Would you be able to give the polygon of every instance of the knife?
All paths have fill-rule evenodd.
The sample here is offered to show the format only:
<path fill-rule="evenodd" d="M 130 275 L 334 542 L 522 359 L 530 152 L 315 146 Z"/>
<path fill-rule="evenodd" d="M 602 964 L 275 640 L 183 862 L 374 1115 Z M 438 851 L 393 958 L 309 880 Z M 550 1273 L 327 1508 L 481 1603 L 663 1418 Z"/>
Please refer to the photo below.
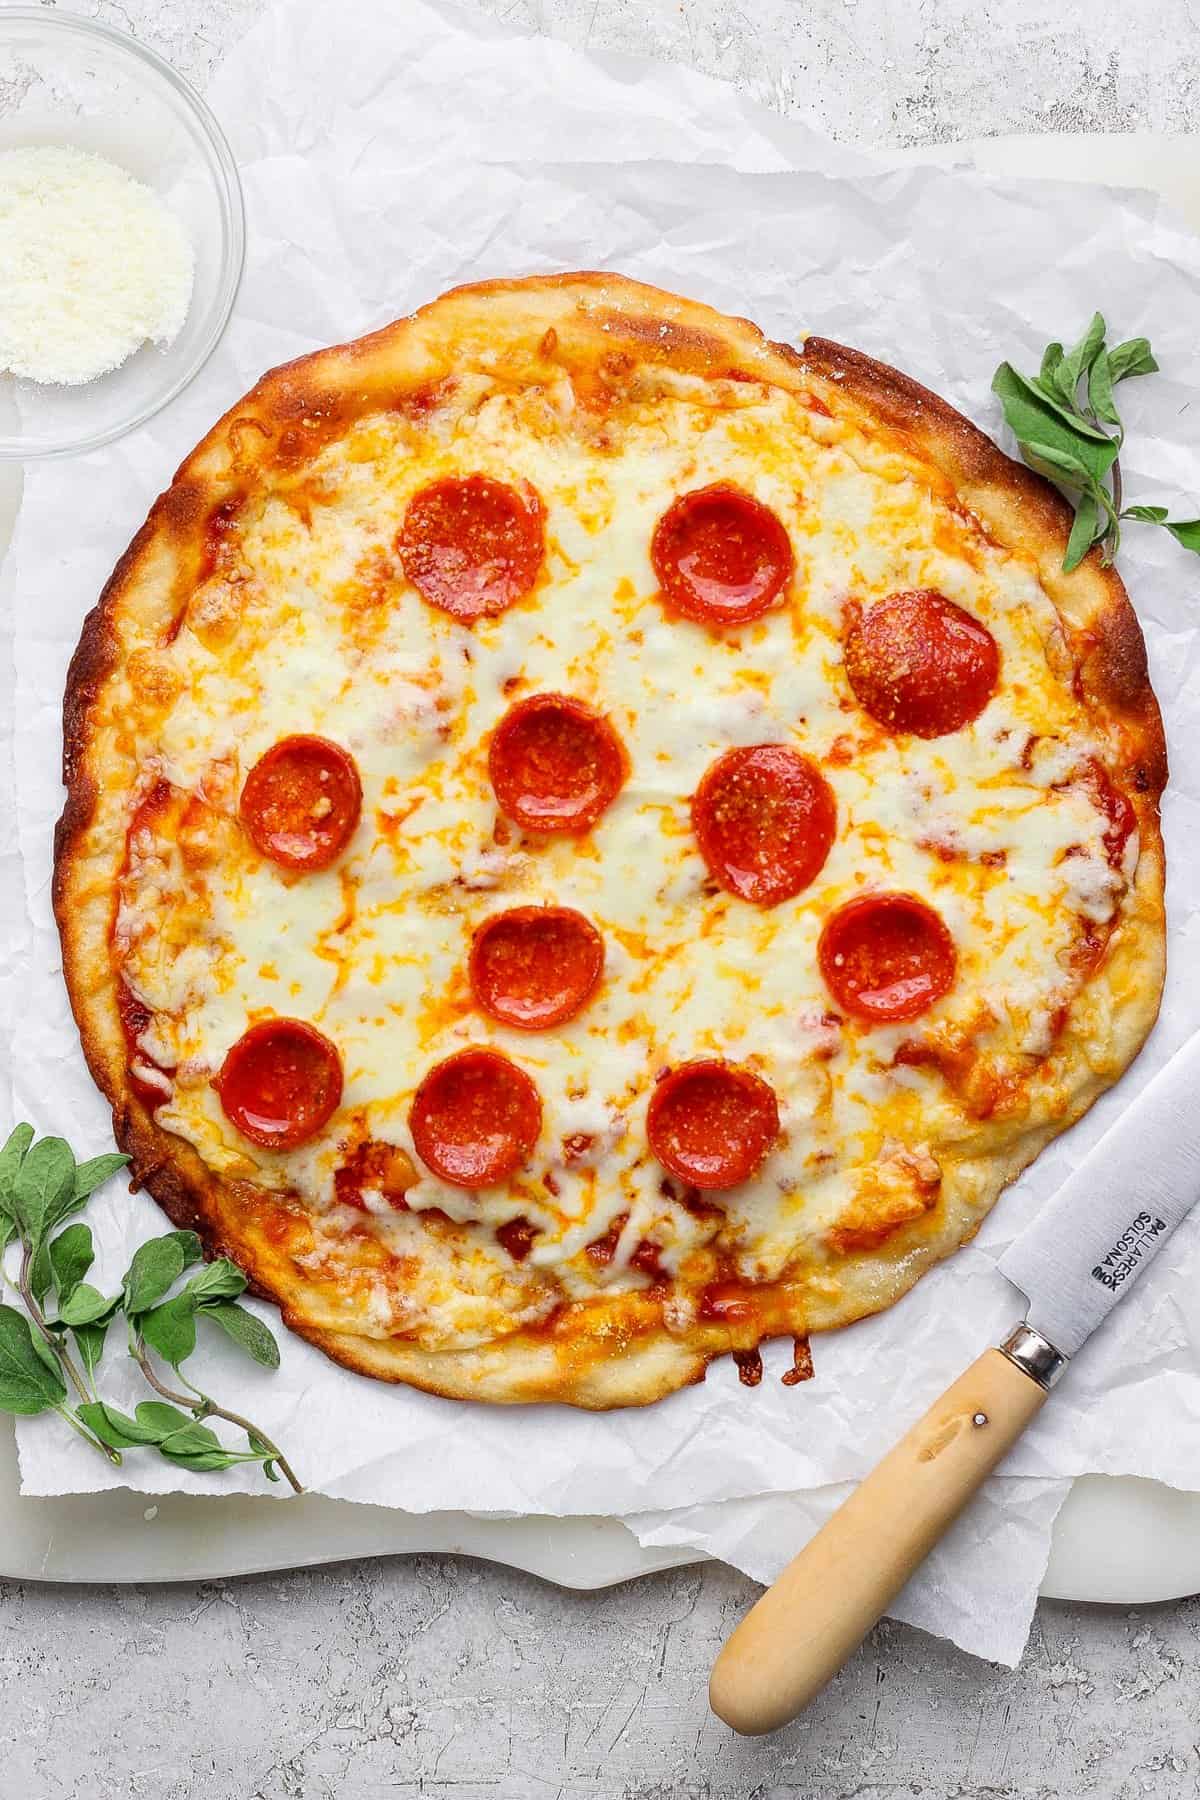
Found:
<path fill-rule="evenodd" d="M 999 1271 L 1025 1296 L 1028 1311 L 999 1346 L 985 1350 L 855 1490 L 748 1613 L 721 1651 L 711 1672 L 709 1695 L 712 1711 L 739 1732 L 759 1735 L 793 1719 L 833 1677 L 1040 1409 L 1078 1351 L 1155 1258 L 1200 1195 L 1200 1036 L 1198 1032 L 1181 1048 L 1106 1133 L 998 1261 Z"/>

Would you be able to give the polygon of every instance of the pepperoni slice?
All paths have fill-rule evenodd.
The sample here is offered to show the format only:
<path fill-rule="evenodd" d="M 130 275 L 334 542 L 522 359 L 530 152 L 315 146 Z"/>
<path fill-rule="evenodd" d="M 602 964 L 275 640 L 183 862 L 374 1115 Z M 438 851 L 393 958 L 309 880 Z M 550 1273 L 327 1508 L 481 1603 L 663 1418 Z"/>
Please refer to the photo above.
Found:
<path fill-rule="evenodd" d="M 418 1156 L 435 1174 L 451 1184 L 472 1190 L 502 1181 L 528 1159 L 540 1133 L 542 1110 L 538 1091 L 531 1077 L 502 1053 L 486 1048 L 469 1048 L 452 1055 L 431 1069 L 417 1088 L 408 1119 Z"/>
<path fill-rule="evenodd" d="M 354 760 L 341 746 L 316 735 L 292 735 L 277 742 L 255 764 L 244 782 L 239 811 L 245 829 L 260 852 L 284 868 L 310 873 L 327 867 L 344 849 L 358 825 L 362 801 L 362 787 Z"/>
<path fill-rule="evenodd" d="M 700 849 L 714 879 L 726 890 L 754 904 L 770 907 L 792 897 L 809 885 L 823 867 L 836 833 L 836 808 L 832 791 L 812 761 L 786 746 L 769 744 L 731 749 L 706 770 L 692 802 L 692 821 Z"/>
<path fill-rule="evenodd" d="M 824 927 L 817 947 L 820 969 L 833 998 L 844 1011 L 870 1023 L 905 1021 L 919 1016 L 952 987 L 957 961 L 953 939 L 939 915 L 923 901 L 907 893 L 865 895 L 849 902 L 832 915 Z"/>
<path fill-rule="evenodd" d="M 489 752 L 489 774 L 499 806 L 516 823 L 528 831 L 580 833 L 590 828 L 615 798 L 625 779 L 627 760 L 620 740 L 607 718 L 580 700 L 549 692 L 531 696 L 514 705 L 495 730 Z"/>
<path fill-rule="evenodd" d="M 655 526 L 650 552 L 654 572 L 670 606 L 684 617 L 703 624 L 722 626 L 741 625 L 759 616 L 771 606 L 794 573 L 794 556 L 787 530 L 770 509 L 731 483 L 719 483 L 678 496 Z"/>
<path fill-rule="evenodd" d="M 245 1137 L 265 1148 L 279 1151 L 292 1149 L 314 1137 L 333 1114 L 341 1100 L 343 1081 L 340 1055 L 334 1045 L 312 1025 L 293 1018 L 272 1018 L 251 1026 L 231 1048 L 213 1082 L 227 1117 Z"/>
<path fill-rule="evenodd" d="M 524 493 L 510 484 L 480 475 L 442 479 L 421 489 L 409 502 L 397 546 L 407 578 L 428 603 L 466 623 L 500 613 L 531 592 L 544 559 L 543 508 L 535 491 L 526 484 Z"/>
<path fill-rule="evenodd" d="M 932 589 L 892 593 L 852 622 L 844 639 L 844 663 L 850 686 L 863 709 L 887 728 L 929 739 L 957 731 L 978 717 L 991 697 L 999 678 L 1000 658 L 997 644 L 989 631 L 961 607 Z"/>
<path fill-rule="evenodd" d="M 596 989 L 603 968 L 604 946 L 600 934 L 587 918 L 571 908 L 527 905 L 490 916 L 476 931 L 470 955 L 469 972 L 472 989 L 480 1007 L 501 1023 L 525 1030 L 540 1030 L 563 1023 L 580 1011 Z"/>
<path fill-rule="evenodd" d="M 647 1135 L 652 1152 L 661 1164 L 680 1179 L 700 1189 L 726 1189 L 746 1181 L 759 1167 L 779 1133 L 779 1115 L 775 1096 L 769 1084 L 749 1071 L 716 1059 L 691 1061 L 667 1074 L 654 1089 L 647 1112 Z"/>

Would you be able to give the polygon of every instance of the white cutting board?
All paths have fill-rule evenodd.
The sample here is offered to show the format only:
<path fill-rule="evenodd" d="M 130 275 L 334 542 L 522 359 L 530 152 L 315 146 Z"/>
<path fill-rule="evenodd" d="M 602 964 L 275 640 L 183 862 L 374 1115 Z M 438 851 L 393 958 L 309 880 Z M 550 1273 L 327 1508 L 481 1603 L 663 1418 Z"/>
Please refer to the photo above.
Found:
<path fill-rule="evenodd" d="M 470 1554 L 525 1570 L 576 1589 L 599 1588 L 646 1572 L 704 1559 L 687 1550 L 644 1549 L 616 1519 L 489 1518 L 448 1512 L 421 1515 L 309 1496 L 281 1504 L 273 1498 L 164 1496 L 156 1500 L 130 1491 L 53 1499 L 19 1497 L 12 1424 L 0 1423 L 0 1576 L 68 1582 L 195 1580 L 419 1550 Z M 1200 1592 L 1200 1494 L 1183 1494 L 1141 1479 L 1091 1476 L 1077 1481 L 1058 1519 L 1042 1593 L 1055 1598 L 1134 1605 Z M 996 138 L 903 152 L 899 160 L 946 163 L 969 158 L 990 174 L 1068 179 L 1157 188 L 1200 233 L 1200 139 L 1136 134 Z M 19 477 L 0 466 L 0 554 L 6 546 L 19 491 Z"/>

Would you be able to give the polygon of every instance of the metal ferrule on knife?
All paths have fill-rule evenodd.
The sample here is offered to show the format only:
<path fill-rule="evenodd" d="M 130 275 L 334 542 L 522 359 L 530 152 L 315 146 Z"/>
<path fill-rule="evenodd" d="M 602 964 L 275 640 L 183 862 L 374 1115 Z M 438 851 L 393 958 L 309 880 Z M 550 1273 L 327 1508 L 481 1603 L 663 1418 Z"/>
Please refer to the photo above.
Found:
<path fill-rule="evenodd" d="M 1046 1390 L 1052 1389 L 1068 1366 L 1069 1358 L 1063 1354 L 1042 1334 L 1023 1320 L 1017 1324 L 998 1347 L 1004 1355 L 1024 1373 Z"/>

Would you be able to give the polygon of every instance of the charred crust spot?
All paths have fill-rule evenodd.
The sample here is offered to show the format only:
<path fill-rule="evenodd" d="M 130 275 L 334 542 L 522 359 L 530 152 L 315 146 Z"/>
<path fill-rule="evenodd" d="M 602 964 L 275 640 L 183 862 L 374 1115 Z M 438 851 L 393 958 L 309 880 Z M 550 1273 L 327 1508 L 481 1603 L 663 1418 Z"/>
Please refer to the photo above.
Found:
<path fill-rule="evenodd" d="M 1123 605 L 1114 605 L 1102 612 L 1094 623 L 1095 646 L 1086 660 L 1085 675 L 1094 691 L 1122 710 L 1133 710 L 1139 708 L 1148 687 L 1148 663 L 1144 639 L 1138 622 L 1131 609 Z"/>
<path fill-rule="evenodd" d="M 802 373 L 822 377 L 868 403 L 881 421 L 902 433 L 921 433 L 925 425 L 936 425 L 939 431 L 951 433 L 963 464 L 963 473 L 972 473 L 1002 456 L 989 439 L 943 399 L 910 377 L 858 351 L 818 336 L 809 336 L 798 354 L 779 344 L 771 346 Z"/>
<path fill-rule="evenodd" d="M 281 468 L 294 469 L 313 459 L 323 448 L 346 430 L 355 410 L 350 403 L 349 396 L 335 392 L 310 391 L 286 384 L 275 399 L 273 410 L 279 425 L 273 453 L 273 462 Z"/>
<path fill-rule="evenodd" d="M 115 661 L 115 645 L 107 606 L 103 599 L 87 617 L 80 639 L 69 666 L 63 706 L 63 735 L 62 780 L 69 790 L 81 774 L 81 768 L 87 745 L 89 714 L 100 686 L 109 673 Z"/>
<path fill-rule="evenodd" d="M 643 354 L 657 360 L 669 360 L 685 368 L 709 370 L 728 361 L 728 342 L 711 332 L 666 318 L 615 311 L 606 311 L 596 316 L 596 322 L 605 333 L 636 344 Z"/>
<path fill-rule="evenodd" d="M 93 815 L 97 798 L 96 784 L 89 775 L 81 774 L 76 778 L 72 777 L 63 811 L 55 826 L 53 844 L 54 865 L 52 880 L 52 903 L 61 927 L 63 923 L 59 910 L 65 906 L 69 872 L 68 851 L 87 828 Z"/>
<path fill-rule="evenodd" d="M 151 520 L 174 536 L 182 540 L 188 538 L 207 517 L 212 507 L 213 497 L 210 484 L 189 478 L 177 479 L 160 497 L 151 514 Z"/>
<path fill-rule="evenodd" d="M 111 618 L 124 592 L 136 575 L 137 565 L 156 537 L 156 507 L 118 562 L 97 603 L 86 618 L 67 672 L 62 713 L 62 782 L 67 791 L 63 812 L 55 827 L 52 896 L 61 931 L 65 926 L 59 910 L 64 903 L 69 873 L 69 851 L 87 829 L 93 817 L 98 796 L 96 783 L 85 765 L 90 733 L 90 717 L 98 692 L 114 667 L 117 647 Z"/>

